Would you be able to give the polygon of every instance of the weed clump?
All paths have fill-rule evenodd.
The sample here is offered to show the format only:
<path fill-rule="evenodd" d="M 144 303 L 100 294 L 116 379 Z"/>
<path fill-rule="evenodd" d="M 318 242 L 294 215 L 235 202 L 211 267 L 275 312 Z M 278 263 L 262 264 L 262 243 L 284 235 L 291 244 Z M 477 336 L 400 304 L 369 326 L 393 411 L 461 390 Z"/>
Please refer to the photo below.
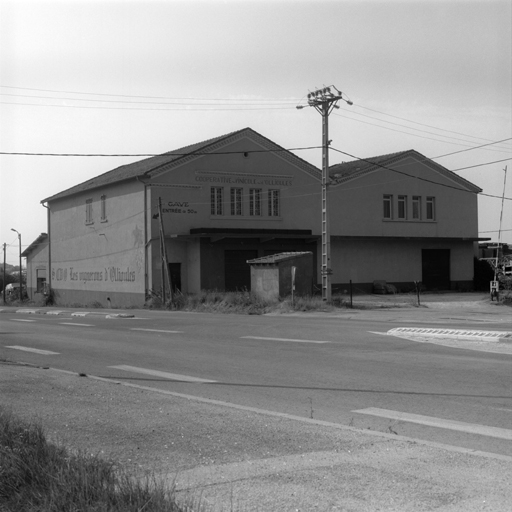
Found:
<path fill-rule="evenodd" d="M 0 407 L 0 510 L 17 510 L 55 512 L 66 510 L 82 510 L 120 512 L 127 512 L 143 510 L 149 512 L 178 512 L 182 511 L 173 498 L 172 490 L 167 489 L 164 484 L 148 478 L 141 481 L 125 473 L 113 462 L 104 460 L 97 456 L 83 453 L 72 454 L 66 449 L 50 443 L 46 440 L 42 427 L 39 423 L 26 423 L 16 418 L 9 412 Z"/>

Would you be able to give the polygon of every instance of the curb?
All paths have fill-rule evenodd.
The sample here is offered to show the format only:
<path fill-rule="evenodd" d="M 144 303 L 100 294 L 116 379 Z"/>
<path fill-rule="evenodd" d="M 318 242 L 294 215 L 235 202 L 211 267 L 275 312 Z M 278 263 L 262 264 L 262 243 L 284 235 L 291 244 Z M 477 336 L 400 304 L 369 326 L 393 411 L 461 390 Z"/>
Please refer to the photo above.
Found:
<path fill-rule="evenodd" d="M 119 318 L 134 318 L 136 315 L 125 313 L 111 313 L 105 312 L 101 313 L 97 312 L 72 312 L 72 313 L 62 310 L 56 310 L 46 311 L 39 309 L 30 309 L 25 308 L 21 309 L 0 309 L 0 313 L 25 314 L 35 314 L 57 316 L 84 317 L 89 315 L 94 316 L 104 316 L 108 319 Z"/>
<path fill-rule="evenodd" d="M 402 328 L 396 328 L 392 329 L 387 332 L 388 335 L 398 335 L 402 334 L 423 336 L 446 337 L 461 339 L 484 339 L 490 341 L 494 341 L 498 342 L 503 341 L 512 341 L 512 332 L 504 331 L 488 331 L 445 329 L 412 328 L 404 327 Z"/>

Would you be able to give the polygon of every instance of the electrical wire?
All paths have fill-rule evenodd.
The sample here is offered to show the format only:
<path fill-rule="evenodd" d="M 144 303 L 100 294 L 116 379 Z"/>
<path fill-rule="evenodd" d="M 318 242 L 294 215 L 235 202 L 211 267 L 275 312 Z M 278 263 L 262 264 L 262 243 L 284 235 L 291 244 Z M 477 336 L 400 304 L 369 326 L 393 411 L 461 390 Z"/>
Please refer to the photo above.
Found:
<path fill-rule="evenodd" d="M 269 149 L 263 150 L 233 151 L 227 151 L 223 152 L 215 151 L 214 153 L 208 152 L 185 152 L 151 153 L 129 154 L 114 154 L 92 153 L 43 153 L 21 152 L 0 152 L 0 155 L 29 156 L 46 156 L 69 157 L 151 157 L 190 156 L 210 155 L 208 156 L 222 155 L 247 154 L 254 153 L 273 153 L 295 151 L 315 149 L 321 149 L 322 146 L 309 146 L 309 147 Z"/>
<path fill-rule="evenodd" d="M 412 176 L 409 174 L 398 170 L 394 168 L 388 167 L 383 165 L 364 158 L 358 157 L 349 153 L 339 150 L 333 147 L 330 147 L 332 150 L 350 157 L 356 160 L 364 162 L 383 169 L 403 175 L 416 180 L 423 181 L 443 187 L 452 189 L 473 194 L 477 194 L 469 190 L 446 184 L 427 179 L 422 177 L 416 176 Z M 480 192 L 479 195 L 489 197 L 502 199 L 502 196 L 491 195 Z M 506 200 L 512 201 L 512 198 L 505 197 Z M 480 165 L 486 165 L 485 163 Z"/>

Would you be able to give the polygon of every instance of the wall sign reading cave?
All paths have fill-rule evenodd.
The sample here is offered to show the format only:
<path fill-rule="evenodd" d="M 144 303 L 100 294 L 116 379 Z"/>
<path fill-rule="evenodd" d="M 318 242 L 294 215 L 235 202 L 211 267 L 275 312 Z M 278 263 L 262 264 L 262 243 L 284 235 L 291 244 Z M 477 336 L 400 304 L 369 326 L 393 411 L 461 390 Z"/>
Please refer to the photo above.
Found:
<path fill-rule="evenodd" d="M 197 211 L 190 207 L 190 203 L 187 201 L 171 201 L 167 203 L 168 208 L 162 208 L 162 213 L 168 213 L 189 214 L 196 214 Z"/>

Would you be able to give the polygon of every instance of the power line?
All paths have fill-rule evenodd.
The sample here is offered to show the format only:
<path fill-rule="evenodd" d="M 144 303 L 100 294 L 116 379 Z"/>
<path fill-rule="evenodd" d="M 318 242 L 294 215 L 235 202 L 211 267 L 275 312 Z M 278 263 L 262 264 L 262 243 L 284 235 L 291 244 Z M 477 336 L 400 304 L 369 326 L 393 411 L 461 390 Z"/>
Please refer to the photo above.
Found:
<path fill-rule="evenodd" d="M 376 120 L 397 126 L 403 127 L 408 129 L 413 130 L 431 135 L 444 137 L 450 139 L 471 143 L 474 142 L 467 140 L 456 137 L 448 136 L 434 133 L 429 131 L 411 127 L 404 126 L 401 124 L 379 119 Z M 355 112 L 353 114 L 372 119 L 376 119 L 374 117 Z M 341 114 L 337 114 L 338 116 L 343 117 Z M 507 148 L 508 152 L 511 150 Z M 351 116 L 349 119 L 353 119 Z M 345 110 L 347 109 L 342 109 Z M 509 140 L 511 139 L 506 139 Z"/>
<path fill-rule="evenodd" d="M 114 110 L 141 111 L 237 111 L 280 110 L 290 110 L 294 108 L 293 106 L 285 107 L 265 107 L 257 108 L 256 106 L 253 108 L 234 108 L 237 106 L 233 104 L 233 108 L 147 108 L 137 107 L 133 108 L 117 107 L 86 106 L 72 105 L 37 104 L 35 103 L 17 103 L 0 101 L 0 104 L 25 106 L 48 107 L 64 108 L 87 109 Z"/>
<path fill-rule="evenodd" d="M 461 150 L 446 154 L 434 157 L 431 157 L 431 159 L 436 159 L 468 151 L 481 148 L 487 146 L 496 144 L 510 140 L 512 140 L 512 138 L 507 138 L 499 141 L 495 141 L 484 144 L 467 149 Z"/>
<path fill-rule="evenodd" d="M 357 106 L 364 109 L 377 113 L 398 119 L 403 120 L 407 122 L 431 128 L 438 130 L 465 136 L 465 137 L 469 137 L 477 139 L 486 140 L 491 140 L 484 138 L 466 134 L 459 132 L 436 127 L 434 126 L 418 122 L 408 119 L 380 111 L 366 107 L 362 106 L 359 103 Z"/>
<path fill-rule="evenodd" d="M 282 148 L 276 149 L 237 151 L 227 151 L 223 152 L 215 151 L 215 153 L 207 152 L 185 152 L 151 153 L 129 154 L 114 154 L 92 153 L 45 153 L 23 152 L 0 152 L 0 155 L 23 156 L 41 156 L 64 157 L 155 157 L 159 156 L 163 157 L 180 156 L 195 156 L 206 155 L 210 156 L 221 155 L 260 153 L 271 153 L 318 149 L 323 146 L 311 146 L 309 147 L 290 148 L 288 149 Z"/>
<path fill-rule="evenodd" d="M 271 98 L 263 100 L 261 99 L 255 99 L 253 100 L 249 98 L 240 99 L 228 98 L 203 98 L 181 97 L 154 96 L 132 95 L 101 93 L 78 91 L 67 91 L 47 89 L 31 88 L 10 86 L 0 85 L 0 88 L 27 90 L 39 92 L 46 92 L 70 94 L 76 94 L 87 95 L 117 97 L 131 98 L 152 99 L 188 100 L 195 101 L 195 100 L 212 101 L 277 101 L 281 102 L 285 101 L 295 105 L 298 100 L 295 98 Z"/>
<path fill-rule="evenodd" d="M 507 161 L 512 160 L 512 156 L 511 158 L 508 158 L 494 161 L 483 163 L 456 169 L 452 170 L 452 172 L 454 172 L 469 169 L 483 166 L 490 165 L 495 163 L 499 163 Z"/>
<path fill-rule="evenodd" d="M 472 147 L 465 144 L 450 141 L 446 140 L 441 140 L 436 138 L 428 137 L 413 133 L 384 126 L 379 125 L 351 117 L 335 113 L 334 115 L 348 119 L 365 124 L 378 127 L 379 128 L 397 132 L 398 133 L 402 133 L 404 134 L 438 142 L 459 146 Z M 407 126 L 403 128 L 408 128 Z M 469 140 L 465 142 L 470 142 Z"/>
<path fill-rule="evenodd" d="M 346 152 L 339 150 L 333 147 L 330 148 L 330 149 L 355 159 L 356 160 L 365 162 L 374 166 L 403 175 L 408 177 L 440 186 L 460 191 L 474 194 L 476 192 L 469 191 L 469 190 L 446 184 L 438 182 L 417 176 L 412 176 L 409 174 L 390 167 L 385 166 L 367 159 L 355 156 Z M 483 196 L 497 198 L 502 199 L 502 196 L 498 196 L 484 193 L 480 191 L 479 195 Z M 505 199 L 512 201 L 512 198 L 505 197 Z"/>

